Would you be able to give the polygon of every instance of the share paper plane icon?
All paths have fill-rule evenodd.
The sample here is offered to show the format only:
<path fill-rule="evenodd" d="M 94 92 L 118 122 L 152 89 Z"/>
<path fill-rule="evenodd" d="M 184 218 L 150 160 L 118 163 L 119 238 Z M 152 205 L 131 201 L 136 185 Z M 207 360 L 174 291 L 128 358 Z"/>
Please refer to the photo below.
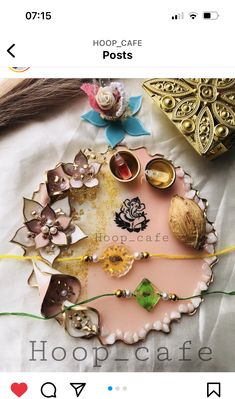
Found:
<path fill-rule="evenodd" d="M 86 385 L 86 383 L 70 383 L 71 386 L 75 389 L 76 397 L 79 397 L 81 394 Z"/>

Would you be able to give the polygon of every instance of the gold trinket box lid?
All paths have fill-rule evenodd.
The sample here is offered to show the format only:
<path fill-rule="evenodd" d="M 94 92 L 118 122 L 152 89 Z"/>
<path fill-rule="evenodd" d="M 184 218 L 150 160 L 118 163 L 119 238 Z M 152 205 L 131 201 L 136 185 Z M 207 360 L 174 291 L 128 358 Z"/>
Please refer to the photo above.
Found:
<path fill-rule="evenodd" d="M 169 79 L 157 78 L 148 80 L 143 83 L 143 87 L 153 100 L 162 110 L 199 154 L 211 160 L 219 156 L 229 150 L 235 142 L 235 79 L 225 78 L 215 78 L 209 79 L 204 78 L 192 79 Z"/>

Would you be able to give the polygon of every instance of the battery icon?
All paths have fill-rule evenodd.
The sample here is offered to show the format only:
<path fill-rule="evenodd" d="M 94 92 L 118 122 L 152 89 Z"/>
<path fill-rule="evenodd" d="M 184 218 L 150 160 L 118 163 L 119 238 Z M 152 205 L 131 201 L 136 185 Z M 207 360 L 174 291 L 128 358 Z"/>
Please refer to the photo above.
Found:
<path fill-rule="evenodd" d="M 220 14 L 216 11 L 206 11 L 208 12 L 203 12 L 203 18 L 205 19 L 214 20 L 218 19 L 219 15 Z"/>

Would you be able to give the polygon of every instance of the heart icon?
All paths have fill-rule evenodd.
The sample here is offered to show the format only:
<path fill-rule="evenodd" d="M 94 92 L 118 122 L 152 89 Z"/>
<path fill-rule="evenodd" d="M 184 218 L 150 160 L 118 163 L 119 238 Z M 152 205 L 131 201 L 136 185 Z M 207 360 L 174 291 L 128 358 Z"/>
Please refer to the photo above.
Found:
<path fill-rule="evenodd" d="M 28 389 L 28 387 L 26 383 L 13 383 L 11 386 L 11 390 L 16 396 L 20 397 L 24 394 L 25 394 Z"/>

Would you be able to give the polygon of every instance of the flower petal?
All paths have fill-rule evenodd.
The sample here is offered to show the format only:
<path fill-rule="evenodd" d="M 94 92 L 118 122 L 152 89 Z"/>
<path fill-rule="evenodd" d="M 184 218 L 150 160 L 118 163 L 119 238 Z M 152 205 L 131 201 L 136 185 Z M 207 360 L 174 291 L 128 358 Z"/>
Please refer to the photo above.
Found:
<path fill-rule="evenodd" d="M 81 180 L 73 179 L 73 177 L 70 181 L 70 183 L 71 187 L 76 188 L 81 188 L 83 186 L 83 182 Z"/>
<path fill-rule="evenodd" d="M 109 123 L 110 122 L 106 120 L 102 118 L 101 118 L 99 113 L 93 110 L 91 110 L 84 114 L 81 117 L 81 118 L 86 121 L 98 127 L 106 127 Z"/>
<path fill-rule="evenodd" d="M 48 192 L 50 196 L 62 194 L 65 191 L 69 189 L 69 180 L 68 176 L 64 172 L 62 164 L 60 164 L 55 168 L 47 172 L 47 186 Z"/>
<path fill-rule="evenodd" d="M 148 135 L 150 134 L 144 127 L 142 123 L 138 118 L 134 117 L 130 117 L 128 118 L 122 122 L 122 125 L 125 131 L 130 135 L 135 136 Z"/>
<path fill-rule="evenodd" d="M 74 229 L 72 231 L 70 235 L 71 243 L 72 244 L 73 244 L 87 237 L 87 235 L 76 225 L 74 225 Z"/>
<path fill-rule="evenodd" d="M 123 140 L 125 136 L 125 132 L 122 127 L 118 124 L 112 123 L 107 127 L 105 131 L 106 137 L 109 143 L 112 147 L 113 148 Z"/>
<path fill-rule="evenodd" d="M 71 206 L 70 208 L 69 198 L 67 197 L 64 198 L 55 202 L 51 205 L 51 208 L 56 212 L 57 210 L 61 210 L 66 216 L 70 216 L 71 212 Z"/>
<path fill-rule="evenodd" d="M 62 303 L 66 300 L 70 300 L 73 304 L 77 302 L 79 296 L 81 291 L 81 285 L 79 280 L 75 277 L 69 275 L 61 274 L 53 274 L 50 279 L 48 287 L 42 303 L 41 312 L 44 316 L 48 317 L 52 317 L 60 311 L 62 307 Z"/>
<path fill-rule="evenodd" d="M 41 216 L 46 218 L 47 220 L 50 219 L 53 221 L 56 219 L 56 215 L 53 209 L 48 205 L 44 208 L 43 209 L 41 213 Z"/>
<path fill-rule="evenodd" d="M 48 245 L 50 242 L 49 238 L 45 238 L 43 234 L 44 233 L 41 233 L 37 235 L 34 240 L 35 240 L 36 248 L 37 249 L 42 248 Z"/>
<path fill-rule="evenodd" d="M 53 236 L 51 240 L 53 244 L 60 246 L 67 245 L 68 243 L 68 241 L 65 233 L 63 232 L 58 232 L 57 234 Z"/>
<path fill-rule="evenodd" d="M 99 86 L 96 84 L 84 83 L 81 87 L 81 88 L 87 95 L 89 99 L 89 102 L 92 108 L 96 110 L 97 112 L 101 112 L 101 110 L 96 101 L 95 97 L 99 89 Z"/>
<path fill-rule="evenodd" d="M 65 328 L 69 335 L 74 338 L 90 338 L 95 336 L 99 334 L 100 322 L 100 316 L 97 310 L 93 308 L 89 307 L 81 306 L 77 305 L 77 306 L 70 309 L 65 312 Z M 81 327 L 76 329 L 75 325 L 77 316 L 79 316 L 81 323 Z M 69 301 L 65 301 L 64 304 L 65 307 L 70 307 L 74 304 Z"/>
<path fill-rule="evenodd" d="M 28 279 L 28 285 L 33 288 L 36 287 L 38 287 L 38 285 L 35 274 L 34 270 L 33 270 L 30 275 Z"/>
<path fill-rule="evenodd" d="M 99 89 L 99 85 L 92 83 L 94 84 L 88 83 L 83 83 L 81 86 L 81 90 L 82 90 L 86 93 L 88 97 L 92 95 L 96 95 Z"/>
<path fill-rule="evenodd" d="M 45 206 L 50 203 L 50 198 L 48 194 L 47 187 L 45 183 L 40 183 L 38 191 L 34 192 L 33 195 L 33 200 L 37 202 L 43 206 Z"/>
<path fill-rule="evenodd" d="M 38 234 L 41 232 L 41 225 L 40 221 L 36 219 L 33 219 L 27 222 L 25 222 L 25 224 L 29 231 L 33 233 Z"/>
<path fill-rule="evenodd" d="M 64 172 L 70 176 L 72 176 L 74 171 L 74 168 L 73 163 L 65 163 L 67 164 L 63 164 L 63 168 Z"/>
<path fill-rule="evenodd" d="M 51 275 L 59 273 L 58 271 L 50 266 L 46 263 L 41 260 L 34 260 L 33 259 L 34 271 L 37 275 L 37 271 L 38 271 L 43 275 L 47 275 L 51 276 Z M 48 250 L 52 250 L 51 246 L 48 246 L 46 250 L 48 253 Z M 52 251 L 60 249 L 58 247 L 54 247 Z M 41 255 L 41 252 L 45 251 L 45 249 L 40 249 L 39 251 Z M 39 281 L 37 282 L 40 283 Z M 39 285 L 41 284 L 37 284 Z"/>
<path fill-rule="evenodd" d="M 83 166 L 83 165 L 88 163 L 87 157 L 86 157 L 84 153 L 80 150 L 78 154 L 75 156 L 74 163 L 79 166 Z"/>
<path fill-rule="evenodd" d="M 138 112 L 141 107 L 142 103 L 142 95 L 138 96 L 133 96 L 129 98 L 129 107 L 131 108 L 132 114 L 133 115 L 134 115 Z"/>
<path fill-rule="evenodd" d="M 30 199 L 24 198 L 23 212 L 25 220 L 27 221 L 33 219 L 31 218 L 35 218 L 34 212 L 35 212 L 40 215 L 41 211 L 43 208 L 43 206 L 39 203 L 35 201 Z"/>
<path fill-rule="evenodd" d="M 35 242 L 33 238 L 28 236 L 29 235 L 29 231 L 26 226 L 24 226 L 17 230 L 17 231 L 11 242 L 14 243 L 18 244 L 24 247 L 31 247 L 35 246 Z"/>
<path fill-rule="evenodd" d="M 101 164 L 96 162 L 94 162 L 89 165 L 92 166 L 94 170 L 94 174 L 96 175 L 99 171 L 101 167 Z"/>
<path fill-rule="evenodd" d="M 57 220 L 57 221 L 63 229 L 64 230 L 66 230 L 69 226 L 71 222 L 72 218 L 70 217 L 64 216 L 62 215 L 58 217 Z"/>
<path fill-rule="evenodd" d="M 100 183 L 99 182 L 97 178 L 94 178 L 90 180 L 84 182 L 84 185 L 89 188 L 91 188 L 96 186 Z"/>
<path fill-rule="evenodd" d="M 39 251 L 42 258 L 52 265 L 54 261 L 60 254 L 60 248 L 57 246 L 55 246 L 53 250 L 49 251 L 45 249 L 47 248 L 40 248 L 40 250 Z"/>

